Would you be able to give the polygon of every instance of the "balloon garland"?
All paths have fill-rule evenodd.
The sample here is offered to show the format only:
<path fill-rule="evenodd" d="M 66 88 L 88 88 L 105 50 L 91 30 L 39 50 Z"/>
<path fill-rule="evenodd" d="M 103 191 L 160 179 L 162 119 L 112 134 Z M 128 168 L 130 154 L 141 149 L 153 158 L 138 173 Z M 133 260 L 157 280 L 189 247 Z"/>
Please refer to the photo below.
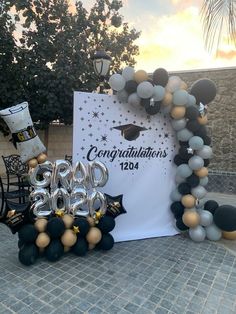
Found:
<path fill-rule="evenodd" d="M 162 68 L 155 70 L 151 78 L 144 70 L 135 71 L 133 67 L 127 67 L 123 69 L 122 74 L 115 73 L 110 77 L 109 82 L 110 86 L 116 94 L 119 101 L 128 103 L 134 106 L 143 106 L 148 115 L 153 115 L 158 113 L 162 107 L 164 111 L 169 113 L 172 119 L 171 123 L 179 142 L 179 149 L 178 153 L 174 158 L 174 162 L 177 166 L 175 179 L 177 186 L 170 196 L 172 203 L 170 208 L 176 220 L 176 227 L 181 231 L 188 231 L 190 237 L 193 241 L 198 242 L 203 241 L 206 237 L 210 240 L 219 240 L 221 237 L 221 230 L 217 227 L 219 224 L 217 213 L 213 223 L 213 213 L 206 209 L 202 209 L 204 205 L 202 201 L 207 192 L 205 188 L 208 182 L 208 169 L 209 161 L 213 154 L 210 146 L 211 140 L 207 134 L 206 125 L 208 121 L 207 116 L 207 105 L 215 98 L 217 89 L 213 81 L 206 79 L 197 80 L 187 93 L 187 84 L 181 80 L 179 76 L 169 76 L 168 72 Z M 236 221 L 233 226 L 236 230 Z"/>

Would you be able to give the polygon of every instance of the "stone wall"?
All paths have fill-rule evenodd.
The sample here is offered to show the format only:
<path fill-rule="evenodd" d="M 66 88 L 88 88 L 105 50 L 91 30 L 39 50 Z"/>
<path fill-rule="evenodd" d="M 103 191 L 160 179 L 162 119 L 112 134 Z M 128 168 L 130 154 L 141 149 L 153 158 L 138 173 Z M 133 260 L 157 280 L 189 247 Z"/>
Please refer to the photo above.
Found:
<path fill-rule="evenodd" d="M 236 67 L 234 68 L 217 69 L 196 71 L 174 72 L 170 74 L 180 76 L 190 87 L 193 82 L 201 78 L 208 78 L 214 81 L 217 85 L 218 91 L 215 101 L 210 104 L 208 110 L 209 122 L 208 126 L 210 135 L 212 138 L 212 145 L 214 152 L 214 157 L 210 165 L 210 170 L 215 171 L 213 170 L 236 173 Z M 65 154 L 72 155 L 72 127 L 70 126 L 53 125 L 49 127 L 48 155 L 50 160 L 54 160 L 60 158 L 64 158 Z M 0 155 L 9 155 L 17 152 L 9 141 L 9 137 L 3 137 L 0 133 Z M 4 172 L 2 158 L 0 158 L 0 173 Z M 39 131 L 38 133 L 43 142 L 45 135 L 43 131 Z"/>

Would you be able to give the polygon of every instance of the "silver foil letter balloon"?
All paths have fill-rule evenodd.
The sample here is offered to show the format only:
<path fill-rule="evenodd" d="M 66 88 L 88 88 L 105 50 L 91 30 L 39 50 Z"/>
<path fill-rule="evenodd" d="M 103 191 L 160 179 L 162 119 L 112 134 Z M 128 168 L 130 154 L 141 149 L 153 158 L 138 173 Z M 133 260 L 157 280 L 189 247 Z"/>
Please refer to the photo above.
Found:
<path fill-rule="evenodd" d="M 50 195 L 48 191 L 46 189 L 42 188 L 36 188 L 35 190 L 31 192 L 30 197 L 33 203 L 31 206 L 31 210 L 32 210 L 34 215 L 39 218 L 42 217 L 46 217 L 50 215 L 52 211 L 51 209 L 50 202 Z"/>
<path fill-rule="evenodd" d="M 47 187 L 50 185 L 52 173 L 52 163 L 48 161 L 46 161 L 46 162 L 42 164 L 38 164 L 35 168 L 31 168 L 29 172 L 30 181 L 31 185 L 35 187 L 36 188 L 42 188 Z"/>
<path fill-rule="evenodd" d="M 70 210 L 72 214 L 74 217 L 77 216 L 87 217 L 89 214 L 89 210 L 81 207 L 87 204 L 87 196 L 88 198 L 87 192 L 84 188 L 80 187 L 74 187 L 71 193 L 71 199 Z"/>
<path fill-rule="evenodd" d="M 56 160 L 53 164 L 53 169 L 51 183 L 51 190 L 56 190 L 60 181 L 61 186 L 67 190 L 68 191 L 72 190 L 71 189 L 70 181 L 72 174 L 71 166 L 69 162 L 65 160 Z"/>
<path fill-rule="evenodd" d="M 94 188 L 98 187 L 102 187 L 107 183 L 108 179 L 108 170 L 107 168 L 102 162 L 98 161 L 92 161 L 94 162 L 90 162 L 88 166 L 89 172 L 90 182 L 92 187 Z M 96 175 L 97 171 L 100 172 L 100 177 L 96 179 Z"/>

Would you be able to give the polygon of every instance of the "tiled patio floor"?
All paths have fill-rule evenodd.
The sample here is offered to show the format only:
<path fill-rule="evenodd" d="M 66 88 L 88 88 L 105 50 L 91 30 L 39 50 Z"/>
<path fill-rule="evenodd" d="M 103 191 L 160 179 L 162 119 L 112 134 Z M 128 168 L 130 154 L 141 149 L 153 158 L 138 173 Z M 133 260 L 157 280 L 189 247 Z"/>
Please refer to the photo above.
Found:
<path fill-rule="evenodd" d="M 0 313 L 20 313 L 24 314 L 39 313 L 95 313 L 118 313 L 122 314 L 135 313 L 145 314 L 150 313 L 204 314 L 217 313 L 227 314 L 236 312 L 236 257 L 220 245 L 207 241 L 197 244 L 182 236 L 168 237 L 121 243 L 117 243 L 111 251 L 104 253 L 97 251 L 92 251 L 84 258 L 76 257 L 69 254 L 56 263 L 50 263 L 42 259 L 30 267 L 24 267 L 18 261 L 17 236 L 13 236 L 5 226 L 0 225 Z"/>

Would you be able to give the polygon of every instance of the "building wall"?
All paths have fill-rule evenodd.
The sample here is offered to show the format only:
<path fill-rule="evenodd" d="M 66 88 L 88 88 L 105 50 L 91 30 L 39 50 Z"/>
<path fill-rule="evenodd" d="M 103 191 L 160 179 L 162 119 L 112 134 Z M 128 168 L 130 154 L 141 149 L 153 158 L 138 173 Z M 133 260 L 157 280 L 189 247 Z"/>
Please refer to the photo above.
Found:
<path fill-rule="evenodd" d="M 208 107 L 208 113 L 209 121 L 208 125 L 209 133 L 212 138 L 212 145 L 214 153 L 214 156 L 210 165 L 210 170 L 224 171 L 229 172 L 236 172 L 236 68 L 231 68 L 194 71 L 176 72 L 172 72 L 171 75 L 178 75 L 190 86 L 197 80 L 201 78 L 208 78 L 212 80 L 216 83 L 218 90 L 216 98 Z M 64 158 L 66 154 L 71 155 L 72 153 L 72 126 L 53 125 L 49 127 L 48 150 L 48 155 L 50 160 Z M 9 141 L 10 137 L 3 137 L 0 133 L 0 154 L 6 156 L 17 152 Z M 4 173 L 4 168 L 2 158 L 0 158 L 0 173 Z M 45 136 L 44 131 L 38 131 L 38 133 L 43 142 Z"/>

